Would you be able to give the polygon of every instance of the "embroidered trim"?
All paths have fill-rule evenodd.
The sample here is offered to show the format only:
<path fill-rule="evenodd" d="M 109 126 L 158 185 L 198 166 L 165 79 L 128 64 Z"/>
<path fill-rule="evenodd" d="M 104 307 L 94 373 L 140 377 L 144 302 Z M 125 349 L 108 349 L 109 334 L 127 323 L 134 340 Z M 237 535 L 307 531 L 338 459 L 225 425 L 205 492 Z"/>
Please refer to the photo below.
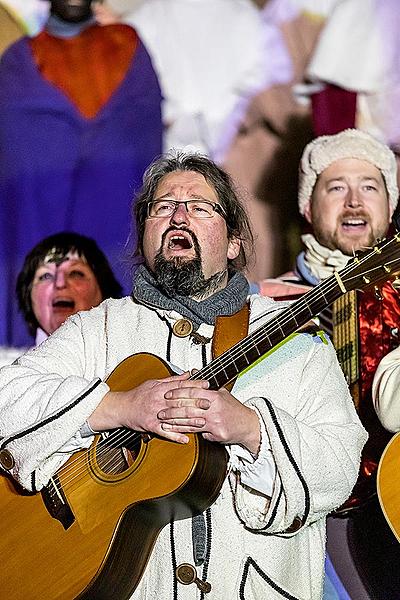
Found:
<path fill-rule="evenodd" d="M 21 438 L 37 430 L 51 422 L 56 420 L 68 412 L 78 404 L 101 384 L 103 380 L 98 379 L 95 383 L 72 403 L 63 409 L 59 412 L 28 428 L 4 440 L 0 446 L 0 449 L 4 447 L 9 443 L 16 440 Z"/>
<path fill-rule="evenodd" d="M 310 493 L 308 487 L 304 478 L 290 450 L 279 423 L 275 412 L 270 401 L 266 398 L 262 397 L 266 404 L 271 416 L 271 418 L 276 429 L 280 440 L 283 447 L 293 468 L 299 479 L 304 491 L 305 501 L 304 515 L 301 522 L 303 526 L 307 520 L 310 510 Z"/>
<path fill-rule="evenodd" d="M 202 575 L 202 580 L 207 581 L 209 563 L 210 562 L 212 535 L 211 510 L 210 506 L 206 511 L 206 555 L 203 566 Z M 200 596 L 200 600 L 204 600 L 205 596 L 203 590 Z"/>
<path fill-rule="evenodd" d="M 246 600 L 244 593 L 244 590 L 249 571 L 251 565 L 260 576 L 269 586 L 282 595 L 282 597 L 288 600 L 300 600 L 300 599 L 292 595 L 284 590 L 273 581 L 258 565 L 251 557 L 248 557 L 245 564 L 239 590 L 239 596 L 240 600 Z"/>
<path fill-rule="evenodd" d="M 36 481 L 36 473 L 35 471 L 31 473 L 31 485 L 32 491 L 36 493 L 37 492 Z"/>
<path fill-rule="evenodd" d="M 176 553 L 175 543 L 174 536 L 174 523 L 175 522 L 171 521 L 170 526 L 170 547 L 171 551 L 172 569 L 173 594 L 173 600 L 177 600 L 178 596 L 178 581 L 176 575 L 175 576 L 177 566 Z"/>
<path fill-rule="evenodd" d="M 266 529 L 270 527 L 274 520 L 276 516 L 279 504 L 283 494 L 283 490 L 282 483 L 280 480 L 280 490 L 275 504 L 272 511 L 270 520 L 268 522 L 265 528 L 263 529 Z M 268 532 L 267 535 L 277 535 Z"/>

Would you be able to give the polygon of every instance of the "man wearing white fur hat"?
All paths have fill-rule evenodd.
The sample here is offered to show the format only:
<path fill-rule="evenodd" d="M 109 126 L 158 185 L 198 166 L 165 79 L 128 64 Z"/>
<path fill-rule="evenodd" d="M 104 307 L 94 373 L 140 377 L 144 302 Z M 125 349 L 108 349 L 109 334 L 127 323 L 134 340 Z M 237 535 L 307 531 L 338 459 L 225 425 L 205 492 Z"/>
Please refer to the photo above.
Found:
<path fill-rule="evenodd" d="M 330 555 L 351 598 L 363 600 L 371 597 L 381 599 L 398 598 L 400 584 L 389 564 L 394 555 L 399 560 L 400 550 L 392 547 L 391 533 L 387 529 L 376 500 L 375 487 L 376 469 L 383 449 L 389 438 L 376 417 L 371 398 L 371 391 L 373 376 L 381 358 L 399 344 L 400 316 L 400 296 L 388 281 L 381 291 L 382 299 L 378 299 L 372 291 L 361 294 L 348 294 L 333 306 L 334 315 L 329 325 L 342 367 L 351 385 L 359 415 L 370 436 L 364 450 L 359 479 L 351 497 L 334 515 L 349 518 L 328 520 L 328 548 Z M 267 296 L 283 297 L 300 295 L 345 266 L 355 251 L 371 248 L 377 240 L 386 236 L 398 199 L 395 156 L 387 146 L 362 130 L 348 129 L 337 134 L 318 137 L 306 146 L 300 163 L 299 182 L 299 210 L 313 230 L 302 237 L 304 249 L 297 258 L 294 272 L 286 274 L 277 280 L 267 280 L 260 283 L 261 292 Z M 354 376 L 354 365 L 357 365 L 358 376 Z M 336 559 L 339 555 L 343 569 Z M 340 322 L 339 315 L 347 315 Z"/>

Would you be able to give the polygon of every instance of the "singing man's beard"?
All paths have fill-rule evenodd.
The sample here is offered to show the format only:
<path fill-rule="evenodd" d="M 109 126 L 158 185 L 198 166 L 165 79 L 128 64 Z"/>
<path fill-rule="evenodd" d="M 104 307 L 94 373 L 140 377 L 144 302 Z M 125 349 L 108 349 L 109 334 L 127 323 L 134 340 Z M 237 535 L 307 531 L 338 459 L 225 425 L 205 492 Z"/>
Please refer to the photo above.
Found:
<path fill-rule="evenodd" d="M 160 249 L 154 260 L 154 276 L 159 287 L 170 297 L 178 296 L 185 296 L 201 300 L 208 297 L 221 288 L 227 273 L 226 269 L 213 275 L 209 278 L 205 279 L 202 268 L 201 252 L 196 239 L 194 245 L 196 252 L 196 257 L 188 260 L 181 257 L 174 257 L 168 261 L 162 254 L 162 249 Z"/>

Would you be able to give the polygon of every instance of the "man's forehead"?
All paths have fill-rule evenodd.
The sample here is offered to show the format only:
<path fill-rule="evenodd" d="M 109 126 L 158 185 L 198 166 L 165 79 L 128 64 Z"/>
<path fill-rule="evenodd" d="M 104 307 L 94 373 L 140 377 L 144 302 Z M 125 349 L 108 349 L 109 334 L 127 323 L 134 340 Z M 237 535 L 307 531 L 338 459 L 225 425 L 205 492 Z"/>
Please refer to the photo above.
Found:
<path fill-rule="evenodd" d="M 319 179 L 327 180 L 338 179 L 344 179 L 349 176 L 355 176 L 364 179 L 374 179 L 378 181 L 383 181 L 383 176 L 381 171 L 372 163 L 366 160 L 351 158 L 344 158 L 333 162 L 329 166 L 325 168 L 319 176 Z"/>
<path fill-rule="evenodd" d="M 187 196 L 206 193 L 209 198 L 212 193 L 215 199 L 217 199 L 216 193 L 213 187 L 200 172 L 193 171 L 174 171 L 163 176 L 159 182 L 156 189 L 156 196 L 162 196 L 169 193 L 174 194 L 183 194 Z"/>

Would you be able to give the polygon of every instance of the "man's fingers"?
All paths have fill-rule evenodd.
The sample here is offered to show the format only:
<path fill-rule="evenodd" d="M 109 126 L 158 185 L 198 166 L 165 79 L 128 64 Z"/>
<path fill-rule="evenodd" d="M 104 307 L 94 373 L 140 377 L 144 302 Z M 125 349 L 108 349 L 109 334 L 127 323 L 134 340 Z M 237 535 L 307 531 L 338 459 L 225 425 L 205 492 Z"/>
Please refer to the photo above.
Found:
<path fill-rule="evenodd" d="M 163 422 L 160 427 L 166 432 L 195 433 L 205 425 L 205 419 L 191 419 L 187 421 L 177 422 Z"/>
<path fill-rule="evenodd" d="M 189 371 L 187 371 L 183 373 L 178 375 L 173 375 L 157 380 L 161 383 L 166 382 L 170 382 L 174 381 L 178 382 L 183 380 L 187 380 L 190 376 L 190 375 Z"/>
<path fill-rule="evenodd" d="M 197 398 L 203 389 L 208 389 L 209 385 L 207 381 L 200 380 L 198 381 L 183 381 L 179 382 L 179 386 L 168 390 L 164 395 L 165 399 L 180 398 Z"/>
<path fill-rule="evenodd" d="M 172 401 L 168 401 L 168 407 L 165 407 L 158 412 L 157 416 L 160 420 L 175 418 L 187 418 L 199 416 L 198 414 L 199 410 L 207 410 L 210 406 L 210 401 L 204 398 L 192 399 L 185 398 L 183 399 L 177 399 Z"/>
<path fill-rule="evenodd" d="M 166 439 L 175 442 L 182 444 L 186 444 L 190 441 L 189 440 L 188 436 L 184 435 L 183 432 L 176 432 L 172 430 L 168 431 L 167 430 L 163 430 L 160 435 Z M 188 434 L 192 431 L 188 430 Z"/>

